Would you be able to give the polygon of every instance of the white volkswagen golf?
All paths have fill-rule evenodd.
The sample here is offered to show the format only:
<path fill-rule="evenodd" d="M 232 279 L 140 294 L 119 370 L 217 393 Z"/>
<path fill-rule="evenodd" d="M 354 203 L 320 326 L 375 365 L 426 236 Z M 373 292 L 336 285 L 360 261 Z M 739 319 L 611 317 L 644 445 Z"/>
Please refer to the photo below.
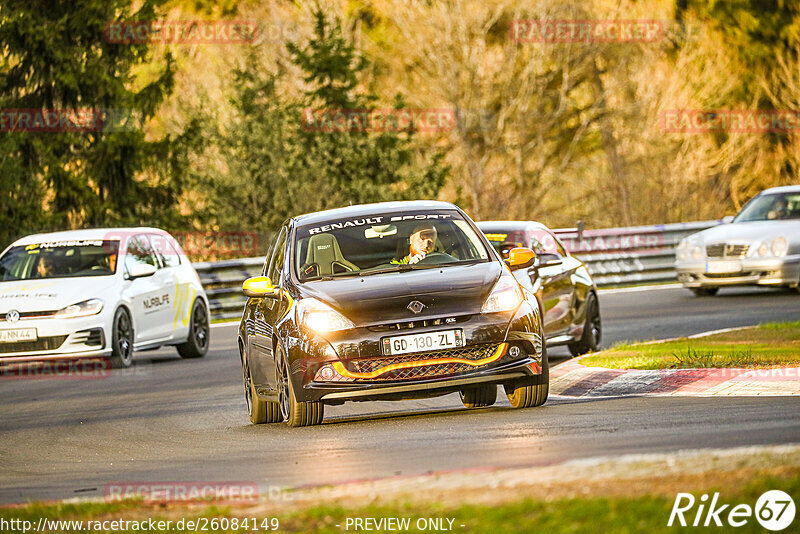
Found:
<path fill-rule="evenodd" d="M 205 356 L 209 345 L 209 324 L 208 301 L 197 274 L 175 239 L 165 231 L 153 228 L 124 228 L 69 231 L 28 236 L 13 243 L 0 255 L 0 363 L 34 361 L 56 358 L 85 358 L 110 357 L 113 367 L 131 366 L 133 351 L 173 344 L 184 359 Z"/>

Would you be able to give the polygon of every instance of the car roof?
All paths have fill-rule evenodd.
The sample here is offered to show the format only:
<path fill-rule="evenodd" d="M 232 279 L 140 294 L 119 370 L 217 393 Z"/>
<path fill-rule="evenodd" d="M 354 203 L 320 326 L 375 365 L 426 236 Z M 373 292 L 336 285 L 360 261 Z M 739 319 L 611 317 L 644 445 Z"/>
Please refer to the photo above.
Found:
<path fill-rule="evenodd" d="M 15 246 L 34 244 L 45 242 L 71 240 L 85 240 L 118 239 L 128 234 L 148 233 L 167 234 L 164 230 L 148 227 L 129 227 L 127 228 L 105 228 L 73 230 L 45 233 L 35 234 L 23 237 L 15 241 L 12 245 Z"/>
<path fill-rule="evenodd" d="M 497 232 L 520 231 L 531 229 L 535 229 L 550 230 L 545 225 L 535 221 L 480 221 L 476 223 L 481 230 L 485 232 Z"/>
<path fill-rule="evenodd" d="M 789 193 L 800 193 L 800 185 L 789 185 L 787 186 L 782 186 L 770 188 L 764 190 L 759 194 L 766 194 Z"/>
<path fill-rule="evenodd" d="M 445 209 L 449 210 L 458 209 L 455 205 L 448 202 L 427 201 L 397 201 L 355 205 L 299 215 L 292 219 L 298 224 L 313 224 L 351 217 L 355 218 L 371 216 L 377 213 L 384 213 L 389 214 L 406 212 L 410 210 L 426 210 Z"/>

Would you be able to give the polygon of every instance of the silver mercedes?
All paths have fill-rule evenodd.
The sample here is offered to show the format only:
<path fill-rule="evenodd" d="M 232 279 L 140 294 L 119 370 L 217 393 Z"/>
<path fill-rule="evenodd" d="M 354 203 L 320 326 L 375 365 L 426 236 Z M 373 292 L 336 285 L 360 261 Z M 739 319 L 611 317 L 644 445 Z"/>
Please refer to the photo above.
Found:
<path fill-rule="evenodd" d="M 748 202 L 735 217 L 727 217 L 722 224 L 691 235 L 681 241 L 676 251 L 676 266 L 679 282 L 699 296 L 710 296 L 716 294 L 720 287 L 752 285 L 798 288 L 800 280 L 800 184 L 764 190 Z"/>

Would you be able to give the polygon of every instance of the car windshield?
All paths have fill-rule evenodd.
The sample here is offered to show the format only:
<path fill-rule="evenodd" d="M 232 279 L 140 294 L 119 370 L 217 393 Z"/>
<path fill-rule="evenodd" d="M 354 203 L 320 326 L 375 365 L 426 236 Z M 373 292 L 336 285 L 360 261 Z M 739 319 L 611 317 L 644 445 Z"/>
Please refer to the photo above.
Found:
<path fill-rule="evenodd" d="M 774 220 L 795 220 L 800 219 L 800 193 L 777 193 L 757 196 L 747 203 L 734 220 L 734 222 L 744 222 Z"/>
<path fill-rule="evenodd" d="M 119 242 L 115 240 L 70 240 L 34 244 L 11 247 L 0 259 L 0 281 L 6 281 L 112 275 L 116 272 Z"/>
<path fill-rule="evenodd" d="M 534 250 L 537 254 L 554 254 L 565 255 L 564 251 L 554 237 L 545 229 L 534 228 L 528 231 L 522 230 L 496 230 L 488 231 L 484 234 L 503 259 L 507 259 L 510 250 L 517 247 L 529 247 Z"/>
<path fill-rule="evenodd" d="M 294 257 L 298 278 L 302 281 L 330 277 L 365 275 L 485 261 L 489 261 L 489 252 L 468 222 L 455 210 L 441 210 L 386 214 L 376 213 L 367 217 L 337 219 L 297 227 L 295 235 Z"/>

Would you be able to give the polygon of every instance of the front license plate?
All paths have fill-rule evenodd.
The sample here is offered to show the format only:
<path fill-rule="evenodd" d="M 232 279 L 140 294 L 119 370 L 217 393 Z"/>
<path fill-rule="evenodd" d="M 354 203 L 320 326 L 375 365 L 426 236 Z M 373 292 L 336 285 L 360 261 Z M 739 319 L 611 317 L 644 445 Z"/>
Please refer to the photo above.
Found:
<path fill-rule="evenodd" d="M 706 273 L 711 274 L 716 274 L 737 273 L 742 271 L 742 266 L 740 261 L 736 260 L 724 260 L 722 261 L 710 261 L 706 263 Z"/>
<path fill-rule="evenodd" d="M 37 332 L 35 328 L 27 328 L 25 329 L 0 330 L 0 343 L 11 343 L 29 341 L 37 341 Z"/>
<path fill-rule="evenodd" d="M 383 355 L 397 355 L 416 352 L 421 352 L 445 349 L 450 348 L 456 348 L 464 346 L 463 333 L 460 329 L 407 335 L 397 336 L 382 339 Z"/>

